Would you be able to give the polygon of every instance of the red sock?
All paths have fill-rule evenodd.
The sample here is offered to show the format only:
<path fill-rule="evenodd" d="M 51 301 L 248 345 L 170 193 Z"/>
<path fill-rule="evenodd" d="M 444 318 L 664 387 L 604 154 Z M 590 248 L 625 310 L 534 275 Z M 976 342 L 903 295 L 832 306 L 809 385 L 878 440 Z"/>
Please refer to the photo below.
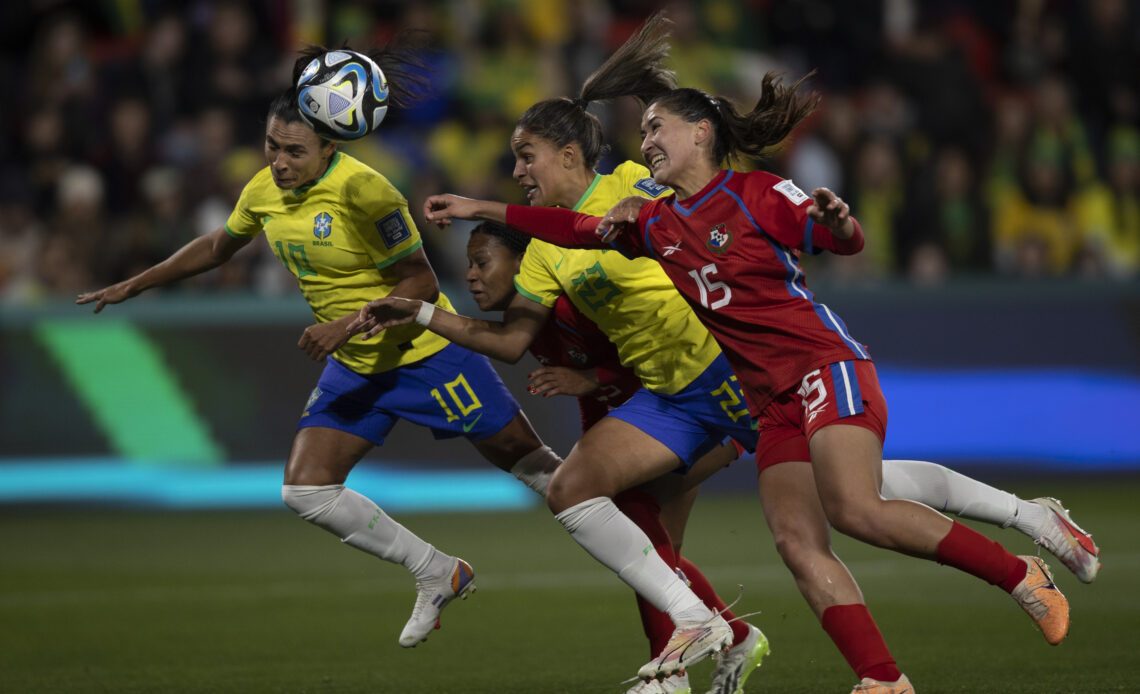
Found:
<path fill-rule="evenodd" d="M 954 521 L 949 533 L 938 544 L 936 558 L 938 562 L 964 571 L 999 586 L 1009 594 L 1025 576 L 1027 568 L 1025 562 L 1010 553 L 997 542 L 958 522 Z"/>
<path fill-rule="evenodd" d="M 821 617 L 822 626 L 860 679 L 867 677 L 884 682 L 894 682 L 901 678 L 901 674 L 878 628 L 865 605 L 861 604 L 833 605 L 824 611 Z"/>
<path fill-rule="evenodd" d="M 677 556 L 678 566 L 689 581 L 692 589 L 705 605 L 715 612 L 720 612 L 724 619 L 728 621 L 734 635 L 733 646 L 737 645 L 745 640 L 749 632 L 747 624 L 742 621 L 732 621 L 736 617 L 727 607 L 698 567 L 682 556 Z"/>
<path fill-rule="evenodd" d="M 676 567 L 677 563 L 671 539 L 660 520 L 660 506 L 652 495 L 636 490 L 627 490 L 613 497 L 614 504 L 641 529 L 645 532 L 653 544 L 655 550 L 670 567 Z M 639 595 L 637 601 L 644 632 L 649 641 L 651 657 L 658 655 L 663 651 L 674 629 L 674 625 L 668 614 L 659 610 Z"/>

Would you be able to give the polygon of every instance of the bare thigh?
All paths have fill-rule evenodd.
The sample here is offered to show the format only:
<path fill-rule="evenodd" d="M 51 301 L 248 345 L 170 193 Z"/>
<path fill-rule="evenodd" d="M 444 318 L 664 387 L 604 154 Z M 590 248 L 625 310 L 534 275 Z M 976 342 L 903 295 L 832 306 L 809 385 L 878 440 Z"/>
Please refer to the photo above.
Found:
<path fill-rule="evenodd" d="M 547 493 L 547 502 L 553 512 L 558 513 L 581 502 L 598 497 L 612 497 L 622 491 L 647 482 L 677 468 L 682 462 L 669 448 L 639 429 L 619 419 L 607 417 L 591 427 L 576 445 L 552 478 Z"/>
<path fill-rule="evenodd" d="M 325 427 L 307 427 L 298 430 L 294 437 L 284 474 L 284 485 L 321 485 L 344 484 L 349 473 L 357 463 L 373 446 L 371 442 L 353 434 Z"/>

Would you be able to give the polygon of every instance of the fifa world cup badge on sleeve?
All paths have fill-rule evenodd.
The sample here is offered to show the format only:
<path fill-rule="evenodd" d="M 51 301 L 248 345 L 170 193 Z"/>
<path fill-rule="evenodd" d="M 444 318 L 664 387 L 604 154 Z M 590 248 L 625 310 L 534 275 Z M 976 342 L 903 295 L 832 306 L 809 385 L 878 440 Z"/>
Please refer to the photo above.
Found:
<path fill-rule="evenodd" d="M 375 223 L 376 226 L 386 247 L 390 249 L 411 237 L 411 231 L 398 208 Z"/>
<path fill-rule="evenodd" d="M 633 187 L 646 193 L 652 198 L 660 197 L 668 188 L 655 182 L 652 178 L 644 178 L 637 181 Z"/>

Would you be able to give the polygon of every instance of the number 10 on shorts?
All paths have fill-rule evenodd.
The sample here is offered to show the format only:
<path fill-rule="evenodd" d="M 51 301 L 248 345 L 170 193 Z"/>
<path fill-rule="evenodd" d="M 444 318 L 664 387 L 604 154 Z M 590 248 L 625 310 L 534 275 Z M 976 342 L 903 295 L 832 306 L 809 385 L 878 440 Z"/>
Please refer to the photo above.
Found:
<path fill-rule="evenodd" d="M 449 422 L 465 417 L 473 411 L 483 406 L 469 385 L 462 372 L 455 380 L 444 384 L 451 401 L 459 411 L 459 416 L 454 413 L 438 388 L 432 389 L 430 393 L 444 411 Z M 469 404 L 464 404 L 465 399 Z"/>

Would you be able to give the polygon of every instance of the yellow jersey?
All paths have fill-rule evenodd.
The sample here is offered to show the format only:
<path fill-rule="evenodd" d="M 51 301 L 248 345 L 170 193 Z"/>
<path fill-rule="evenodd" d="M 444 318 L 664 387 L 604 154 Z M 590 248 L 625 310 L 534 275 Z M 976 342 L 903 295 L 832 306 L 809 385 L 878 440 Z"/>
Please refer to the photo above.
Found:
<path fill-rule="evenodd" d="M 272 251 L 297 280 L 317 322 L 329 322 L 358 311 L 367 301 L 388 295 L 398 282 L 391 265 L 422 247 L 422 239 L 408 211 L 406 200 L 384 176 L 348 155 L 336 151 L 323 177 L 311 184 L 291 191 L 276 187 L 268 167 L 258 172 L 244 188 L 224 228 L 233 237 L 250 238 L 263 231 Z M 338 361 L 359 374 L 378 373 L 424 359 L 444 348 L 449 341 L 414 324 L 390 329 L 367 341 L 358 334 L 333 355 Z M 452 311 L 448 298 L 441 293 L 436 305 Z"/>
<path fill-rule="evenodd" d="M 616 250 L 566 249 L 532 238 L 514 282 L 521 295 L 550 308 L 563 293 L 610 338 L 617 348 L 622 364 L 633 369 L 647 389 L 667 395 L 677 393 L 691 383 L 720 353 L 720 348 L 655 260 L 646 258 L 628 259 Z M 623 198 L 631 196 L 659 198 L 673 191 L 654 182 L 645 167 L 625 161 L 609 175 L 598 175 L 573 209 L 600 217 Z"/>

